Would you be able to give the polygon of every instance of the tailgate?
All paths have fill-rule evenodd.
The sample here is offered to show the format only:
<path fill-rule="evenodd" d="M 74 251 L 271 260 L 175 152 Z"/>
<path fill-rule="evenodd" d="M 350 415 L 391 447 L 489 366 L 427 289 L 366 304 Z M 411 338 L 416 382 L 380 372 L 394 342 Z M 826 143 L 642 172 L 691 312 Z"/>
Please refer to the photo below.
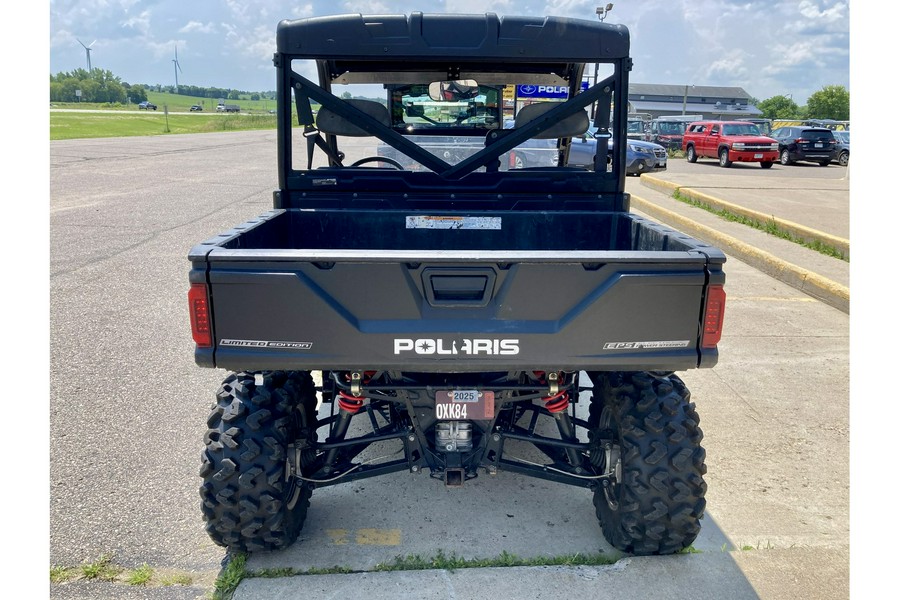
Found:
<path fill-rule="evenodd" d="M 716 348 L 700 351 L 698 340 L 706 286 L 710 279 L 722 284 L 721 260 L 712 265 L 702 251 L 656 252 L 561 251 L 253 250 L 227 249 L 205 246 L 205 259 L 195 255 L 191 280 L 208 284 L 214 347 L 196 349 L 197 364 L 230 369 L 391 369 L 421 371 L 545 370 L 554 369 L 679 370 L 716 364 Z"/>

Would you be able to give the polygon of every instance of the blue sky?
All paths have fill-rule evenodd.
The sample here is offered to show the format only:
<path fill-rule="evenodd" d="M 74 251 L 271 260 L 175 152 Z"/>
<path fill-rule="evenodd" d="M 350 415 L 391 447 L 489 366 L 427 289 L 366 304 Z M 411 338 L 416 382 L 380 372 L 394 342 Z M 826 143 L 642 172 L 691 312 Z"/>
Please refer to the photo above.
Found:
<path fill-rule="evenodd" d="M 404 0 L 354 0 L 285 2 L 274 0 L 51 0 L 49 6 L 49 73 L 86 67 L 86 54 L 78 40 L 91 47 L 91 66 L 109 70 L 129 83 L 175 84 L 173 59 L 176 47 L 181 68 L 178 83 L 259 91 L 275 89 L 272 61 L 276 25 L 280 20 L 352 12 L 381 14 L 406 13 L 427 7 L 427 12 L 453 12 L 572 16 L 595 20 L 598 2 L 583 0 L 433 0 L 427 3 Z M 634 66 L 631 82 L 644 83 L 738 86 L 760 100 L 779 94 L 790 95 L 799 104 L 804 104 L 809 95 L 827 85 L 842 85 L 850 89 L 850 12 L 848 0 L 755 1 L 721 0 L 618 0 L 606 20 L 623 24 L 631 29 Z"/>

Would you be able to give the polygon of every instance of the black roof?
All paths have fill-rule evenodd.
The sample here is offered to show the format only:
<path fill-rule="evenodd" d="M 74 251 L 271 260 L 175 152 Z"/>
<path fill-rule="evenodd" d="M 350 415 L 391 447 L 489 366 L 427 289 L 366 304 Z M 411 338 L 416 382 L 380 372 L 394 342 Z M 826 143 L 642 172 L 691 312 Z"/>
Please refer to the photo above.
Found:
<path fill-rule="evenodd" d="M 570 63 L 589 62 L 627 58 L 629 50 L 629 32 L 625 26 L 578 19 L 557 17 L 502 16 L 492 13 L 472 15 L 426 14 L 414 12 L 409 15 L 366 15 L 354 14 L 327 16 L 279 22 L 277 33 L 277 51 L 297 58 L 321 58 L 345 61 L 361 61 L 410 59 L 424 62 L 456 60 L 465 64 L 488 63 L 501 57 L 505 62 L 548 63 Z"/>

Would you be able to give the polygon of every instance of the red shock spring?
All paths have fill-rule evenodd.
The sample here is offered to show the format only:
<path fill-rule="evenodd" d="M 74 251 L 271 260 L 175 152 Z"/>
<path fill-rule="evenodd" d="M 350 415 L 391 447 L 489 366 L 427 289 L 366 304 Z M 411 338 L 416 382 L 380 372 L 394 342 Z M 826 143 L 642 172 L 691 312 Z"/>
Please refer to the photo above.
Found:
<path fill-rule="evenodd" d="M 338 404 L 340 409 L 350 414 L 356 414 L 363 406 L 365 397 L 360 397 L 354 396 L 342 390 L 339 390 Z M 368 383 L 376 371 L 367 371 L 363 373 L 362 382 L 364 383 Z M 346 374 L 345 379 L 350 380 L 350 375 Z"/>
<path fill-rule="evenodd" d="M 363 397 L 355 397 L 342 390 L 338 392 L 339 396 L 338 403 L 340 409 L 350 414 L 356 414 L 363 406 L 365 398 Z"/>
<path fill-rule="evenodd" d="M 554 414 L 562 412 L 568 409 L 570 403 L 568 392 L 564 390 L 557 393 L 542 398 L 546 408 L 549 412 Z M 542 384 L 547 382 L 546 372 L 541 371 L 535 371 L 534 373 Z M 564 382 L 564 374 L 559 372 L 559 383 Z"/>
<path fill-rule="evenodd" d="M 546 408 L 551 413 L 559 413 L 568 409 L 570 403 L 568 393 L 567 391 L 562 391 L 558 393 L 547 397 L 542 398 Z"/>

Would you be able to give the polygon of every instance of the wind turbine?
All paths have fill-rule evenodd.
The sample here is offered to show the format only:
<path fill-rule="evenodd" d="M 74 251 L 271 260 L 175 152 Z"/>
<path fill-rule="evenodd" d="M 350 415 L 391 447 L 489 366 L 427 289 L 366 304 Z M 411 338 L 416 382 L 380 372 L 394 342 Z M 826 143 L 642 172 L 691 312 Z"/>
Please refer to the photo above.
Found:
<path fill-rule="evenodd" d="M 181 71 L 183 72 L 178 61 L 177 52 L 177 43 L 175 46 L 175 57 L 172 62 L 174 63 L 175 77 L 175 93 L 177 94 L 179 93 L 178 88 L 178 72 Z"/>
<path fill-rule="evenodd" d="M 91 48 L 96 42 L 98 40 L 94 40 L 91 44 L 86 46 L 79 40 L 77 40 L 84 48 L 86 52 L 87 65 L 88 73 L 90 73 L 92 69 L 91 64 L 91 57 L 90 59 Z"/>

